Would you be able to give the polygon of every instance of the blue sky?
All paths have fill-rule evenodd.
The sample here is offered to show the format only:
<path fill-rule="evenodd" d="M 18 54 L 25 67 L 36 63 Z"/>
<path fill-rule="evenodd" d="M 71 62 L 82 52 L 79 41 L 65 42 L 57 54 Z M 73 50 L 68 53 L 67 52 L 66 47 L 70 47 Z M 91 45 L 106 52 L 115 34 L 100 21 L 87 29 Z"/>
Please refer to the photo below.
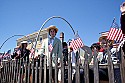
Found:
<path fill-rule="evenodd" d="M 55 16 L 60 16 L 66 19 L 72 26 L 75 31 L 78 31 L 78 33 L 83 41 L 84 44 L 88 46 L 89 46 L 93 43 L 98 42 L 98 39 L 100 35 L 99 33 L 101 32 L 108 31 L 110 28 L 113 18 L 116 17 L 116 21 L 120 27 L 120 6 L 124 0 L 0 0 L 0 45 L 9 37 L 17 34 L 26 35 L 34 32 L 39 30 L 42 25 L 44 21 L 50 17 Z M 55 18 L 46 23 L 45 28 L 51 25 L 55 25 L 58 27 L 59 31 L 57 35 L 58 38 L 60 33 L 60 32 L 64 32 L 65 36 L 65 41 L 69 40 L 67 39 L 72 39 L 74 36 L 73 32 L 67 23 L 61 19 L 59 19 Z M 9 49 L 13 49 L 16 45 L 16 39 L 21 37 L 17 36 L 8 40 L 0 50 L 0 52 L 5 52 Z"/>

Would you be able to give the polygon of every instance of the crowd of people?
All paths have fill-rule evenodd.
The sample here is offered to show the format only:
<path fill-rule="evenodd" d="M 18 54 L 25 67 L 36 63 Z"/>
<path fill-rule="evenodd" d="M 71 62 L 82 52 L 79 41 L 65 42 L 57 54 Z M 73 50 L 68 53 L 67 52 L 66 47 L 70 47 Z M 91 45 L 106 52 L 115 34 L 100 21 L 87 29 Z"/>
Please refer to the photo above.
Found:
<path fill-rule="evenodd" d="M 58 63 L 60 63 L 57 65 L 61 65 L 60 62 L 60 60 L 63 53 L 64 59 L 64 64 L 65 66 L 68 65 L 68 54 L 71 53 L 71 58 L 72 66 L 75 66 L 76 62 L 76 53 L 74 52 L 72 47 L 68 46 L 69 45 L 65 42 L 61 42 L 56 36 L 57 31 L 58 33 L 58 28 L 55 28 L 57 27 L 52 25 L 47 28 L 47 30 L 49 34 L 49 38 L 48 42 L 44 41 L 42 41 L 42 45 L 41 48 L 36 56 L 33 57 L 36 59 L 38 58 L 38 55 L 42 57 L 47 56 L 45 55 L 49 55 L 47 57 L 47 66 L 51 65 L 50 64 L 49 60 L 51 55 L 52 57 L 52 65 L 54 68 L 56 61 L 55 63 L 55 58 L 57 54 L 58 59 Z M 112 57 L 117 57 L 117 59 L 121 59 L 119 57 L 119 53 L 116 47 L 115 49 L 113 46 L 114 41 L 113 43 L 113 41 L 109 41 L 105 38 L 101 37 L 103 38 L 100 38 L 99 42 L 95 43 L 92 44 L 90 48 L 92 52 L 92 56 L 93 55 L 95 48 L 98 55 L 97 57 L 100 64 L 103 64 L 107 62 L 107 49 L 109 49 L 111 51 L 112 55 Z M 10 57 L 13 59 L 17 59 L 24 58 L 25 61 L 26 59 L 28 63 L 30 59 L 30 56 L 29 56 L 31 52 L 29 49 L 27 49 L 28 42 L 26 41 L 22 41 L 19 47 L 15 48 L 15 49 L 12 56 Z M 121 14 L 121 20 L 120 18 L 121 24 L 121 29 L 124 35 L 125 33 L 125 2 L 120 6 Z M 124 54 L 125 52 L 125 43 L 124 45 L 125 38 L 122 43 L 121 42 L 120 46 L 123 50 Z M 66 80 L 68 77 L 67 73 L 68 71 L 69 70 L 65 70 L 65 83 L 68 83 L 68 81 Z M 52 72 L 52 76 L 54 82 L 55 72 L 55 70 L 53 68 Z M 49 70 L 47 70 L 47 80 L 46 78 L 47 83 L 49 82 Z M 60 83 L 61 81 L 61 72 L 59 69 L 59 73 L 58 75 L 60 76 L 58 76 Z M 93 57 L 90 61 L 90 64 L 93 64 Z M 73 74 L 75 74 L 75 70 L 71 70 L 73 71 Z M 83 64 L 85 63 L 80 63 Z"/>

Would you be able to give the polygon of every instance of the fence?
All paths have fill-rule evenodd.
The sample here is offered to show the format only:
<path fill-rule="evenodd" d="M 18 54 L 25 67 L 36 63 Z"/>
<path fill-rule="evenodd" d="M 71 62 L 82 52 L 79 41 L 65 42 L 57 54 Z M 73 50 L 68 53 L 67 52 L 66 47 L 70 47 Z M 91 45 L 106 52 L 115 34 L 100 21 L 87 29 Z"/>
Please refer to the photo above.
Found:
<path fill-rule="evenodd" d="M 50 64 L 48 67 L 46 61 L 47 63 L 46 55 L 43 59 L 43 57 L 39 57 L 38 59 L 34 59 L 28 63 L 28 61 L 24 61 L 23 59 L 19 60 L 11 60 L 3 61 L 0 69 L 0 73 L 1 83 L 48 83 L 46 82 L 53 83 L 59 83 L 58 78 L 58 71 L 61 70 L 61 83 L 125 83 L 125 78 L 124 80 L 125 74 L 125 57 L 122 50 L 121 51 L 121 59 L 120 64 L 113 64 L 111 58 L 111 54 L 108 50 L 108 64 L 103 65 L 99 65 L 98 63 L 96 50 L 94 53 L 94 63 L 93 65 L 89 65 L 88 60 L 88 55 L 89 54 L 85 53 L 85 57 L 84 64 L 80 64 L 79 62 L 79 58 L 78 56 L 76 61 L 77 61 L 75 66 L 72 66 L 71 59 L 71 54 L 68 55 L 68 64 L 66 67 L 64 64 L 64 56 L 61 57 L 61 65 L 58 65 L 57 60 L 58 62 L 57 55 L 55 58 L 55 62 L 56 62 L 54 67 L 52 67 L 52 57 L 50 57 L 49 64 Z M 116 80 L 115 76 L 116 77 L 115 69 L 120 69 L 120 77 L 117 78 Z M 75 74 L 72 74 L 74 68 L 75 72 Z M 117 81 L 117 79 L 121 79 L 119 80 L 121 81 Z M 77 53 L 78 55 L 80 54 L 78 53 Z"/>

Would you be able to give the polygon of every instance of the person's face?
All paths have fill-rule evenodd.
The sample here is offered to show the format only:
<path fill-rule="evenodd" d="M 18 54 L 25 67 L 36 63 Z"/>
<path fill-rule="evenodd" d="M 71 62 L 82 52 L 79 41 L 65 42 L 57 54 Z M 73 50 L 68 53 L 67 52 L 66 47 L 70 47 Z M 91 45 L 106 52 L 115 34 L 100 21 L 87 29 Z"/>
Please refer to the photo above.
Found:
<path fill-rule="evenodd" d="M 27 46 L 27 44 L 25 43 L 23 45 L 25 49 Z"/>
<path fill-rule="evenodd" d="M 63 47 L 66 49 L 69 47 L 65 46 Z"/>
<path fill-rule="evenodd" d="M 121 5 L 125 7 L 125 2 Z"/>
<path fill-rule="evenodd" d="M 106 44 L 106 40 L 104 39 L 102 39 L 101 44 Z"/>
<path fill-rule="evenodd" d="M 55 37 L 56 33 L 54 29 L 51 29 L 50 31 L 50 35 L 52 38 Z"/>

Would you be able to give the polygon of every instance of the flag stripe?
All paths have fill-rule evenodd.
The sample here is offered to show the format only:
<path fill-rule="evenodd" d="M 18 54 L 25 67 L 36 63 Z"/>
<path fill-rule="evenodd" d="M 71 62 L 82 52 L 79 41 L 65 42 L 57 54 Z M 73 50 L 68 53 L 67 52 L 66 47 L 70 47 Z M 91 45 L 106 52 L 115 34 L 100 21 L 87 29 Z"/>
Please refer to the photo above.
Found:
<path fill-rule="evenodd" d="M 103 32 L 102 31 L 101 36 L 108 36 L 108 33 L 110 32 Z"/>
<path fill-rule="evenodd" d="M 111 28 L 107 37 L 107 39 L 111 40 L 122 41 L 124 36 L 123 37 L 122 30 L 121 29 L 113 28 Z"/>
<path fill-rule="evenodd" d="M 29 57 L 32 58 L 35 54 L 35 49 L 33 47 L 30 51 L 30 53 Z"/>
<path fill-rule="evenodd" d="M 53 48 L 52 44 L 49 44 L 49 52 L 52 52 Z"/>
<path fill-rule="evenodd" d="M 121 33 L 119 29 L 114 40 L 118 40 L 117 39 L 119 40 L 121 36 Z"/>
<path fill-rule="evenodd" d="M 80 37 L 76 38 L 78 39 L 74 39 L 72 40 L 70 45 L 73 49 L 74 50 L 75 50 L 84 46 L 84 45 Z"/>
<path fill-rule="evenodd" d="M 113 32 L 112 36 L 114 37 L 110 37 L 113 39 L 111 40 L 116 40 L 114 39 L 118 37 L 116 36 L 118 31 L 118 29 L 114 28 L 112 34 Z"/>

